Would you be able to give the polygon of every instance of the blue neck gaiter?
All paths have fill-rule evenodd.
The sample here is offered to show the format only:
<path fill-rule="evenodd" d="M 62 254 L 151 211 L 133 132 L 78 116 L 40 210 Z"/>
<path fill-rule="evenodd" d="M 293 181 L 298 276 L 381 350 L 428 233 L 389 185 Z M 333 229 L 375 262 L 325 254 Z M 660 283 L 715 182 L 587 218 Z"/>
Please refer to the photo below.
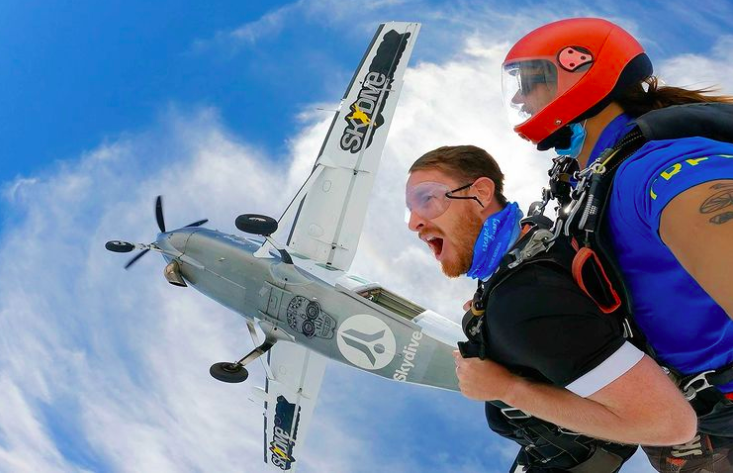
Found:
<path fill-rule="evenodd" d="M 516 241 L 520 231 L 519 223 L 523 215 L 517 204 L 513 202 L 507 204 L 503 210 L 487 218 L 477 239 L 474 248 L 472 266 L 466 274 L 472 278 L 486 280 L 496 271 L 502 258 L 511 246 Z"/>
<path fill-rule="evenodd" d="M 569 156 L 573 159 L 577 159 L 582 151 L 587 135 L 585 127 L 585 121 L 582 123 L 574 123 L 570 125 L 571 133 L 571 140 L 569 148 L 564 149 L 555 147 L 556 153 L 561 156 Z"/>

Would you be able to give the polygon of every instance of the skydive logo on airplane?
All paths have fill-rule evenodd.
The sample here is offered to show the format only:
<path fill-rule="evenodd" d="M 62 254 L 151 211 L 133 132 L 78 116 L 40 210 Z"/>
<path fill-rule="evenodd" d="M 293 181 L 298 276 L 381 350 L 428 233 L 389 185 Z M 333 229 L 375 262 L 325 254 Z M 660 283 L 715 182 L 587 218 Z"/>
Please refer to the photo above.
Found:
<path fill-rule="evenodd" d="M 364 146 L 365 141 L 368 148 L 376 131 L 384 122 L 382 114 L 389 93 L 388 89 L 393 79 L 395 71 L 405 50 L 410 33 L 400 34 L 393 30 L 385 34 L 375 56 L 370 64 L 368 72 L 362 81 L 362 86 L 356 101 L 350 105 L 350 113 L 344 117 L 347 124 L 340 141 L 341 148 L 352 153 L 358 153 Z M 371 133 L 367 134 L 372 124 Z"/>
<path fill-rule="evenodd" d="M 375 317 L 368 315 L 355 315 L 344 321 L 338 329 L 337 345 L 342 355 L 352 364 L 365 370 L 378 370 L 385 367 L 395 358 L 396 341 L 393 333 L 387 324 Z"/>
<path fill-rule="evenodd" d="M 297 418 L 295 414 L 296 406 L 288 401 L 284 396 L 280 395 L 277 399 L 277 403 L 275 413 L 273 435 L 269 450 L 272 454 L 271 463 L 283 470 L 289 470 L 295 461 L 292 453 L 297 435 L 298 424 L 300 420 L 299 407 Z"/>

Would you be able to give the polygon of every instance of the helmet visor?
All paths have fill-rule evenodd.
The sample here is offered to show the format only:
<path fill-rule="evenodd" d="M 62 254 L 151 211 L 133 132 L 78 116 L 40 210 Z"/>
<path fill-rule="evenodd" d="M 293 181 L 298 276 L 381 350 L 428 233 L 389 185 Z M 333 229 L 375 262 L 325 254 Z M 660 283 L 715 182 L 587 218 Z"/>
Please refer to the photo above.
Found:
<path fill-rule="evenodd" d="M 504 64 L 502 71 L 502 87 L 503 97 L 506 109 L 509 113 L 509 121 L 514 126 L 520 125 L 542 110 L 558 96 L 558 73 L 555 64 L 549 60 L 539 59 Z"/>

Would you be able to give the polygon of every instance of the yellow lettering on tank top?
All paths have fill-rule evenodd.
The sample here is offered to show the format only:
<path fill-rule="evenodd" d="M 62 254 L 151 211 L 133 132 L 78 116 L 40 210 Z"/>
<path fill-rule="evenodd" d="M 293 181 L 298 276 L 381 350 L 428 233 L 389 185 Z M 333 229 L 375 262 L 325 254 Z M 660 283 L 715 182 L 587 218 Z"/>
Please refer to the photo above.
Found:
<path fill-rule="evenodd" d="M 677 163 L 672 166 L 659 174 L 666 180 L 669 180 L 675 175 L 680 172 L 682 168 L 682 164 L 681 163 Z"/>
<path fill-rule="evenodd" d="M 701 157 L 703 158 L 691 159 L 686 159 L 685 162 L 686 162 L 692 166 L 696 166 L 697 165 L 701 162 L 710 159 L 707 157 Z"/>

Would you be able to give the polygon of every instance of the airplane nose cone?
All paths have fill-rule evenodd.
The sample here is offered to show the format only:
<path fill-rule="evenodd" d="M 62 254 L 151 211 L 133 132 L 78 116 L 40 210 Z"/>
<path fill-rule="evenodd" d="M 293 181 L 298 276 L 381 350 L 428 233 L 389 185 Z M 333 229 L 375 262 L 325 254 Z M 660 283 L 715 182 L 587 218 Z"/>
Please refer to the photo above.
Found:
<path fill-rule="evenodd" d="M 186 233 L 180 232 L 175 232 L 170 234 L 168 238 L 170 244 L 176 249 L 181 252 L 184 252 L 186 243 L 191 234 L 190 230 L 185 232 Z"/>
<path fill-rule="evenodd" d="M 194 230 L 182 229 L 160 234 L 158 241 L 158 245 L 162 248 L 179 252 L 184 253 L 187 242 Z"/>

